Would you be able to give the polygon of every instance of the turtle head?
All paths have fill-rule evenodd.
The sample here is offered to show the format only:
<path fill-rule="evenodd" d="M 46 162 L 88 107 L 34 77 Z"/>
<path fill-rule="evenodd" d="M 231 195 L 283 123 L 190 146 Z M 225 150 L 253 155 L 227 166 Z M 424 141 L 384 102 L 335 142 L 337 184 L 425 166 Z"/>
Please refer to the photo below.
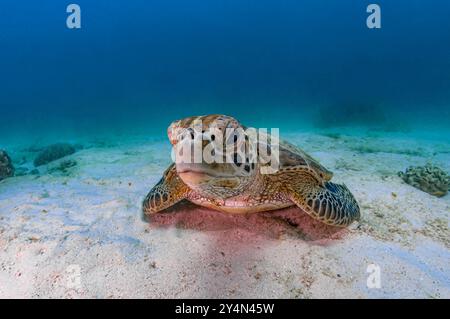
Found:
<path fill-rule="evenodd" d="M 256 158 L 249 156 L 251 148 L 245 129 L 238 121 L 231 117 L 222 115 L 207 115 L 187 118 L 173 122 L 168 129 L 168 136 L 173 148 L 173 156 L 179 176 L 189 187 L 201 195 L 225 198 L 240 194 L 254 181 L 257 174 L 257 165 Z"/>

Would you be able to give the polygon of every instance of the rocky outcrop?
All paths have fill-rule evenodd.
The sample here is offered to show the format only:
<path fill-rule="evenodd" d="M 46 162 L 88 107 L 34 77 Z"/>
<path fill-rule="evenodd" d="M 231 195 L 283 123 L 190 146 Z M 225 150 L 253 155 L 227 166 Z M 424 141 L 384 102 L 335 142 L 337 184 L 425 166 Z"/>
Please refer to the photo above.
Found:
<path fill-rule="evenodd" d="M 72 145 L 63 143 L 58 143 L 60 144 L 55 144 L 45 147 L 37 156 L 34 161 L 34 166 L 39 166 L 47 164 L 51 162 L 72 154 L 76 152 L 76 149 Z"/>

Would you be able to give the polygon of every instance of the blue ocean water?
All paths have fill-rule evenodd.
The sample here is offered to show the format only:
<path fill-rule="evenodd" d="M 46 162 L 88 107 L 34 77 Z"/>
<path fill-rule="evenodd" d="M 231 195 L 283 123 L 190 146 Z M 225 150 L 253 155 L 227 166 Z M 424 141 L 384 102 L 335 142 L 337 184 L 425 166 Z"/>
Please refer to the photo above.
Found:
<path fill-rule="evenodd" d="M 450 130 L 450 2 L 445 0 L 417 0 L 375 1 L 381 8 L 381 29 L 370 29 L 366 27 L 367 7 L 372 1 L 332 0 L 213 0 L 133 0 L 73 0 L 81 9 L 81 29 L 68 29 L 66 25 L 68 1 L 54 0 L 35 1 L 3 0 L 0 5 L 0 136 L 78 135 L 112 131 L 126 133 L 138 130 L 157 136 L 164 136 L 167 125 L 173 120 L 191 115 L 222 113 L 235 116 L 246 124 L 263 127 L 281 127 L 294 130 L 317 129 L 335 126 L 382 126 L 388 130 L 427 129 Z"/>

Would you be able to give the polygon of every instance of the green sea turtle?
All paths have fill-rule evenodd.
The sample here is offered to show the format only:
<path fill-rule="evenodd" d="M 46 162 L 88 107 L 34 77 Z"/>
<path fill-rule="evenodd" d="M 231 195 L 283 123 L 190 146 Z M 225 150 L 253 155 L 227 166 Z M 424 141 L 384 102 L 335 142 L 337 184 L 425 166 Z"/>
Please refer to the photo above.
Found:
<path fill-rule="evenodd" d="M 278 142 L 277 158 L 270 163 L 276 162 L 278 169 L 271 173 L 262 173 L 270 164 L 266 161 L 256 161 L 243 158 L 238 149 L 241 145 L 247 150 L 251 149 L 251 142 L 245 132 L 244 138 L 233 136 L 232 161 L 217 162 L 195 161 L 188 162 L 179 160 L 180 152 L 175 151 L 175 163 L 171 164 L 164 173 L 162 178 L 147 195 L 143 203 L 144 214 L 149 215 L 160 212 L 182 200 L 186 199 L 201 206 L 228 213 L 248 213 L 269 211 L 296 205 L 313 218 L 330 225 L 346 226 L 359 219 L 360 215 L 358 204 L 346 186 L 329 182 L 333 174 L 299 148 L 282 140 Z M 212 153 L 223 152 L 223 146 L 231 139 L 225 133 L 229 128 L 246 132 L 247 128 L 231 117 L 222 115 L 206 115 L 186 118 L 172 123 L 168 130 L 169 141 L 175 147 L 183 143 L 189 147 L 200 144 L 203 151 L 209 146 Z M 270 136 L 267 140 L 257 139 L 257 153 L 261 158 L 272 156 L 271 149 L 275 145 Z M 219 138 L 217 132 L 224 132 L 224 138 Z M 193 134 L 201 134 L 200 140 Z M 201 131 L 198 129 L 201 122 Z"/>

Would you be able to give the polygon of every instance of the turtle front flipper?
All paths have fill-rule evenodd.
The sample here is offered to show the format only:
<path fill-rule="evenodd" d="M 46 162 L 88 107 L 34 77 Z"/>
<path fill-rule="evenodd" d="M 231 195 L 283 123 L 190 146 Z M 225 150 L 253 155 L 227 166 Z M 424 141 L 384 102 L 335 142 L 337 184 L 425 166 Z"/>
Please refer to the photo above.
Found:
<path fill-rule="evenodd" d="M 173 163 L 165 172 L 158 184 L 154 186 L 143 201 L 143 211 L 145 215 L 157 213 L 169 207 L 186 198 L 190 190 L 186 184 L 181 180 L 176 171 L 176 167 Z"/>
<path fill-rule="evenodd" d="M 334 184 L 330 182 L 321 183 L 312 177 L 308 178 L 303 178 L 289 186 L 290 199 L 312 217 L 324 223 L 329 225 L 345 227 L 349 225 L 354 221 L 360 219 L 360 212 L 358 204 L 352 194 L 345 185 Z"/>

